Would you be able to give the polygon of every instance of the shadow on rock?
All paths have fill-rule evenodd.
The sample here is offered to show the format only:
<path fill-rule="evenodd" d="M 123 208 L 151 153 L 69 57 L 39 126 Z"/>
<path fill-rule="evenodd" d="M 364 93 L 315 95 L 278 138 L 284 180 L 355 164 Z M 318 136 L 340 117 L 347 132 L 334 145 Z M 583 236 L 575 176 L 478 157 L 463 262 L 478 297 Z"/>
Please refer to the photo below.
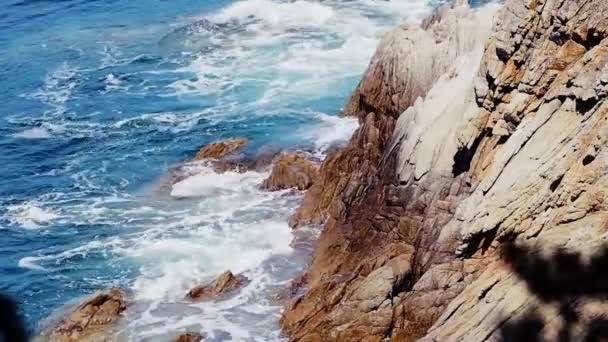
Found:
<path fill-rule="evenodd" d="M 518 277 L 525 281 L 530 291 L 538 298 L 542 305 L 557 305 L 559 318 L 561 325 L 555 339 L 560 342 L 579 341 L 591 342 L 608 341 L 608 312 L 589 318 L 584 315 L 583 303 L 590 301 L 602 301 L 608 299 L 608 246 L 604 246 L 595 254 L 588 258 L 584 258 L 581 254 L 567 251 L 562 249 L 549 256 L 527 247 L 510 243 L 503 250 L 503 259 L 511 268 Z M 510 342 L 521 341 L 539 342 L 547 340 L 543 331 L 546 327 L 546 323 L 538 308 L 533 308 L 517 320 L 508 321 L 502 325 L 500 333 L 501 340 Z"/>

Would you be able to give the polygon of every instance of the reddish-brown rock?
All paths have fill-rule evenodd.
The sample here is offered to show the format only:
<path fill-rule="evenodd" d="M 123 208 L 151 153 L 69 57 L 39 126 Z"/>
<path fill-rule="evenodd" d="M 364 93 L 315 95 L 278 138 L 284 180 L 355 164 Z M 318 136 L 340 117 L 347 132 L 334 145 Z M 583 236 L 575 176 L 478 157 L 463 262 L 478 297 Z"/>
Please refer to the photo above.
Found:
<path fill-rule="evenodd" d="M 218 299 L 244 286 L 247 282 L 247 278 L 240 275 L 234 275 L 231 271 L 226 271 L 213 281 L 211 283 L 201 286 L 196 287 L 190 290 L 187 295 L 188 298 L 197 301 L 205 301 Z"/>
<path fill-rule="evenodd" d="M 307 190 L 318 176 L 319 172 L 319 166 L 313 162 L 303 153 L 282 153 L 279 157 L 275 159 L 272 170 L 271 175 L 263 182 L 262 187 L 267 190 L 273 191 L 294 188 L 301 190 Z"/>
<path fill-rule="evenodd" d="M 93 295 L 78 306 L 55 326 L 44 335 L 51 341 L 63 342 L 74 341 L 104 341 L 113 339 L 107 330 L 110 326 L 121 318 L 126 306 L 125 296 L 123 292 L 118 289 L 112 289 L 104 292 L 99 292 Z"/>
<path fill-rule="evenodd" d="M 356 199 L 361 197 L 366 185 L 376 176 L 378 166 L 380 162 L 385 145 L 389 140 L 393 131 L 395 120 L 391 117 L 371 113 L 362 119 L 361 126 L 356 130 L 347 147 L 329 155 L 322 165 L 320 174 L 310 189 L 306 193 L 302 205 L 290 219 L 290 223 L 293 227 L 309 224 L 322 224 L 328 216 L 343 217 L 345 208 L 350 207 Z"/>
<path fill-rule="evenodd" d="M 237 152 L 248 143 L 248 140 L 244 138 L 234 138 L 212 143 L 207 145 L 206 145 L 199 150 L 193 159 L 196 161 L 208 159 L 214 159 L 218 160 L 226 157 Z"/>

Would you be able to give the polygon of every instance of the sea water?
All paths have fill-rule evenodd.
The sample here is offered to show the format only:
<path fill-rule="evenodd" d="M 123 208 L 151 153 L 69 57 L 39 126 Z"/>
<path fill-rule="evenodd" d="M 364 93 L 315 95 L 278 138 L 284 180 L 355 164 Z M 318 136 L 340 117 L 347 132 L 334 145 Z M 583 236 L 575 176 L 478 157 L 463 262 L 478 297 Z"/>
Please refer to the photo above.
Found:
<path fill-rule="evenodd" d="M 166 341 L 177 332 L 194 331 L 205 333 L 210 340 L 266 341 L 281 339 L 278 324 L 282 304 L 275 297 L 306 265 L 310 249 L 305 230 L 295 237 L 286 222 L 302 196 L 291 191 L 265 192 L 258 187 L 269 171 L 227 172 L 219 175 L 201 164 L 187 163 L 201 145 L 223 138 L 244 136 L 251 141 L 243 153 L 252 155 L 261 150 L 304 149 L 322 157 L 329 147 L 346 142 L 358 124 L 354 119 L 339 118 L 339 112 L 367 65 L 382 34 L 398 24 L 421 19 L 438 2 L 421 0 L 294 0 L 187 0 L 111 1 L 71 0 L 57 1 L 7 0 L 0 3 L 0 175 L 0 287 L 19 302 L 31 331 L 37 330 L 65 305 L 97 290 L 120 286 L 133 298 L 119 336 L 126 340 Z M 241 292 L 223 301 L 192 304 L 183 299 L 189 289 L 210 280 L 226 269 L 246 275 L 251 281 Z M 162 183 L 174 165 L 185 165 L 193 175 L 162 191 Z"/>

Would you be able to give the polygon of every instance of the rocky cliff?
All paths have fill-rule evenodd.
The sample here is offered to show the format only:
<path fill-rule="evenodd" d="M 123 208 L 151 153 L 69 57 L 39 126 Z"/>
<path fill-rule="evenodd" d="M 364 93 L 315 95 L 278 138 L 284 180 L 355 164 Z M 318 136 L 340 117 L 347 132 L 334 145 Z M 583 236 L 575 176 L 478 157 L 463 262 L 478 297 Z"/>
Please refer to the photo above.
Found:
<path fill-rule="evenodd" d="M 346 114 L 359 116 L 360 124 L 348 146 L 328 157 L 320 169 L 320 176 L 307 193 L 299 211 L 292 217 L 292 225 L 324 224 L 309 270 L 293 284 L 298 295 L 286 307 L 282 321 L 285 333 L 294 341 L 380 341 L 388 338 L 397 341 L 462 341 L 517 340 L 518 333 L 551 340 L 566 336 L 597 336 L 607 311 L 601 299 L 608 292 L 599 265 L 608 265 L 601 246 L 608 239 L 606 193 L 608 186 L 608 103 L 608 2 L 601 0 L 507 0 L 495 14 L 495 5 L 471 11 L 463 1 L 441 9 L 419 26 L 403 26 L 385 35 L 364 76 L 345 109 Z"/>

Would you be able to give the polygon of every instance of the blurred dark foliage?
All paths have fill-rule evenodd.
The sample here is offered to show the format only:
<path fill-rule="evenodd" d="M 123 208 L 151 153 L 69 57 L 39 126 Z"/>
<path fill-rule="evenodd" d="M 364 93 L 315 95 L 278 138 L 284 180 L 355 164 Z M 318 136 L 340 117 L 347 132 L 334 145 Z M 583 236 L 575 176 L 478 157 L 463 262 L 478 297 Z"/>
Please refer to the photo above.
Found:
<path fill-rule="evenodd" d="M 0 342 L 28 342 L 28 335 L 22 318 L 19 313 L 18 305 L 8 296 L 0 294 Z"/>
<path fill-rule="evenodd" d="M 542 302 L 548 304 L 558 304 L 560 308 L 559 313 L 563 322 L 557 337 L 558 342 L 582 341 L 587 342 L 608 341 L 608 320 L 604 317 L 597 317 L 586 323 L 582 333 L 573 333 L 574 326 L 580 323 L 577 304 L 580 299 L 588 299 L 603 300 L 608 299 L 608 246 L 604 246 L 595 254 L 586 260 L 578 253 L 559 250 L 551 256 L 544 256 L 538 251 L 513 243 L 505 244 L 502 255 L 503 259 L 519 277 L 525 281 L 530 291 Z M 500 334 L 503 342 L 543 342 L 542 331 L 544 327 L 544 321 L 534 307 L 517 320 L 506 322 L 501 328 Z"/>

